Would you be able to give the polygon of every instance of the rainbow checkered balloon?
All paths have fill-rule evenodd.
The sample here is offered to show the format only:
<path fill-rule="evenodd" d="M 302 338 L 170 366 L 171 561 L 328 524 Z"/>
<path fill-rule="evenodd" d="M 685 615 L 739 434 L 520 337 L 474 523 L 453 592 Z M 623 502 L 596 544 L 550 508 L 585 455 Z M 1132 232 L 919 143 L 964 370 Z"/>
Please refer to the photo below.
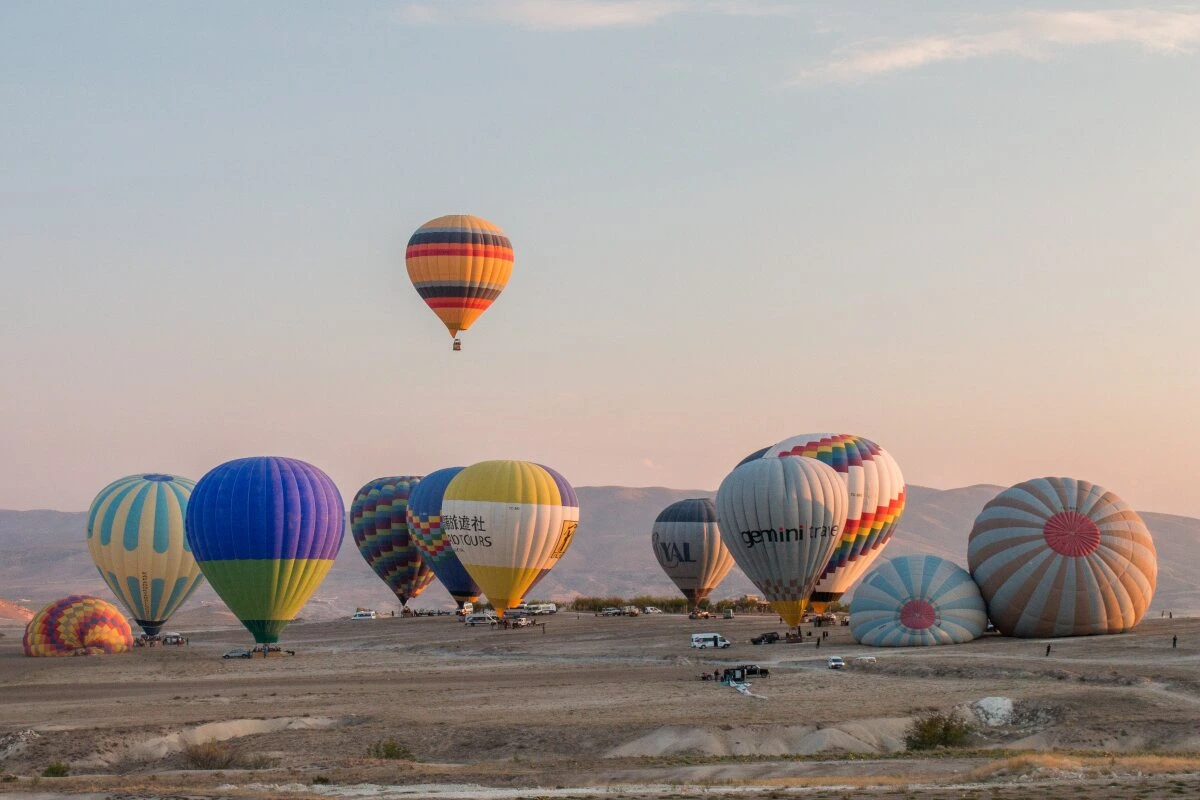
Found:
<path fill-rule="evenodd" d="M 133 647 L 133 632 L 121 611 L 111 603 L 92 596 L 72 595 L 51 603 L 36 614 L 27 625 L 23 640 L 24 655 L 33 657 L 113 654 L 127 651 Z"/>

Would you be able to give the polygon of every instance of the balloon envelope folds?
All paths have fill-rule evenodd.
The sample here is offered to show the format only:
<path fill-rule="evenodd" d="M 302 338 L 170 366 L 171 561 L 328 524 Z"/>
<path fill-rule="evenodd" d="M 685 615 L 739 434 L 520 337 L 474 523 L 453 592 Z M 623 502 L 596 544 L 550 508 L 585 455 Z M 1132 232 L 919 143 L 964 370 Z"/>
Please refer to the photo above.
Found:
<path fill-rule="evenodd" d="M 92 502 L 87 518 L 87 539 L 90 552 L 99 572 L 111 590 L 148 635 L 157 635 L 170 617 L 204 579 L 186 540 L 184 525 L 187 503 L 196 482 L 180 476 L 148 472 L 124 477 L 106 486 Z"/>

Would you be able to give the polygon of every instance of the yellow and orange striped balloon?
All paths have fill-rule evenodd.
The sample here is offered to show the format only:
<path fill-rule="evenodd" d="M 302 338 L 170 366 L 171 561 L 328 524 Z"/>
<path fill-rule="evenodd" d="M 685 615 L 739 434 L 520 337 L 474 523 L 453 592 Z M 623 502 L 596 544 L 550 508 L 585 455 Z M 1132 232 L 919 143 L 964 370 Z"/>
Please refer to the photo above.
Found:
<path fill-rule="evenodd" d="M 420 227 L 410 238 L 406 252 L 406 264 L 409 276 L 416 290 L 443 323 L 453 337 L 466 330 L 487 310 L 505 287 L 511 274 L 514 258 L 512 244 L 501 228 L 486 220 L 470 215 L 448 215 L 431 220 Z"/>

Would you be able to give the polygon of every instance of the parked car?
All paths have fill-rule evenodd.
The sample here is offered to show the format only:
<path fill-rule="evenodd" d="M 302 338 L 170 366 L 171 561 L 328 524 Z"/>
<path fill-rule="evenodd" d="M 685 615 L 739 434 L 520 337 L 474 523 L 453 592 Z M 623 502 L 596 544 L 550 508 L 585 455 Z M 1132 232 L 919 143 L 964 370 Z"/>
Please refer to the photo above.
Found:
<path fill-rule="evenodd" d="M 655 614 L 662 614 L 663 612 L 658 608 L 654 606 L 647 606 L 643 608 L 643 613 L 648 615 Z"/>
<path fill-rule="evenodd" d="M 620 608 L 614 607 L 605 607 L 596 615 L 601 616 L 621 616 L 622 612 Z"/>
<path fill-rule="evenodd" d="M 750 642 L 755 645 L 770 644 L 778 642 L 781 636 L 775 631 L 761 633 L 751 639 Z"/>
<path fill-rule="evenodd" d="M 846 665 L 843 659 L 838 656 L 833 656 L 828 658 L 828 669 L 843 669 Z"/>
<path fill-rule="evenodd" d="M 689 619 L 709 619 L 710 615 L 708 611 L 704 610 L 694 610 L 689 613 Z"/>
<path fill-rule="evenodd" d="M 253 652 L 251 649 L 243 648 L 239 648 L 228 651 L 223 654 L 222 658 L 225 659 L 242 658 L 249 659 L 253 657 Z"/>
<path fill-rule="evenodd" d="M 770 676 L 769 669 L 760 667 L 756 664 L 745 664 L 740 666 L 747 676 L 756 676 L 766 678 Z"/>
<path fill-rule="evenodd" d="M 494 625 L 498 624 L 499 620 L 495 614 L 490 612 L 484 613 L 474 613 L 469 615 L 464 618 L 465 625 L 472 627 L 479 625 Z"/>
<path fill-rule="evenodd" d="M 511 620 L 511 627 L 516 628 L 526 627 L 533 624 L 531 620 L 526 616 L 522 615 Z"/>
<path fill-rule="evenodd" d="M 632 605 L 628 605 L 621 608 L 621 614 L 627 616 L 635 617 L 640 615 L 641 613 L 640 609 L 636 606 Z"/>
<path fill-rule="evenodd" d="M 698 648 L 702 649 L 710 647 L 717 648 L 728 648 L 732 643 L 723 636 L 715 633 L 693 633 L 691 636 L 690 646 L 694 648 Z"/>
<path fill-rule="evenodd" d="M 168 632 L 163 634 L 162 635 L 162 644 L 167 645 L 180 645 L 186 642 L 185 636 L 177 632 Z"/>
<path fill-rule="evenodd" d="M 364 609 L 359 609 L 349 618 L 353 620 L 372 619 L 377 619 L 377 614 L 374 610 Z"/>

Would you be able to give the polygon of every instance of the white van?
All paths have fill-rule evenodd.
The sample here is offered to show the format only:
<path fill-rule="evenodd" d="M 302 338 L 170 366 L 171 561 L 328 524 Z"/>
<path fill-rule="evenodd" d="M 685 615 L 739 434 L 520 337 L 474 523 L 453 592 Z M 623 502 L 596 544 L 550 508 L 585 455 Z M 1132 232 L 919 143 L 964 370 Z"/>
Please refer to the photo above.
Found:
<path fill-rule="evenodd" d="M 353 620 L 372 619 L 377 619 L 377 613 L 373 610 L 369 610 L 359 609 L 349 618 Z"/>
<path fill-rule="evenodd" d="M 468 626 L 473 627 L 477 625 L 496 625 L 499 621 L 498 616 L 491 612 L 486 612 L 482 613 L 474 613 L 467 615 L 464 619 L 464 623 Z"/>
<path fill-rule="evenodd" d="M 555 603 L 542 603 L 530 605 L 528 609 L 531 614 L 538 615 L 542 615 L 555 614 L 557 611 L 557 607 Z"/>
<path fill-rule="evenodd" d="M 728 648 L 731 642 L 721 635 L 716 633 L 693 633 L 691 636 L 691 647 L 703 649 L 711 647 L 716 648 Z"/>

